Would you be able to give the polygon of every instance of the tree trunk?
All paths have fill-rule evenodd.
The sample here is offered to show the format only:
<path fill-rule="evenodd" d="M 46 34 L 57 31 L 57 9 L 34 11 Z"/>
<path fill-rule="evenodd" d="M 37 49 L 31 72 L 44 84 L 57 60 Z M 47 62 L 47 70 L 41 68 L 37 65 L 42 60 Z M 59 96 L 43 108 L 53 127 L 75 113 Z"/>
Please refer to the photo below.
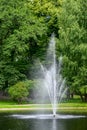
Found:
<path fill-rule="evenodd" d="M 70 97 L 70 90 L 68 88 L 67 93 L 67 98 L 69 101 Z"/>
<path fill-rule="evenodd" d="M 85 94 L 84 97 L 84 101 L 87 102 L 87 94 Z"/>
<path fill-rule="evenodd" d="M 71 94 L 71 99 L 73 99 L 74 95 L 73 91 Z"/>
<path fill-rule="evenodd" d="M 82 94 L 81 93 L 79 94 L 82 101 L 84 101 L 84 98 Z"/>
<path fill-rule="evenodd" d="M 5 81 L 2 91 L 3 90 L 4 91 L 7 87 L 8 89 L 8 80 Z"/>

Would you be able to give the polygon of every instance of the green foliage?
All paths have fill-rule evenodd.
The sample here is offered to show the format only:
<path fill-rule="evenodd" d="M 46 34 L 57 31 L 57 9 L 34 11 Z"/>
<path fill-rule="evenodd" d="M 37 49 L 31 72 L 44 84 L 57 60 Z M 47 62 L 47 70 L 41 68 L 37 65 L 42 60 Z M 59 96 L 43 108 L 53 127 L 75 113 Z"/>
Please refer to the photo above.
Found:
<path fill-rule="evenodd" d="M 60 11 L 60 7 L 62 3 L 62 1 L 60 0 L 55 0 L 57 1 L 53 0 L 55 1 L 51 0 L 35 0 L 31 2 L 29 2 L 29 4 L 32 3 L 31 6 L 32 9 L 39 18 L 40 16 L 40 19 L 44 19 L 45 25 L 46 25 L 48 29 L 47 32 L 48 37 L 49 36 L 54 32 L 56 35 L 57 37 L 58 35 L 58 27 L 59 29 L 58 24 L 58 14 Z"/>
<path fill-rule="evenodd" d="M 80 91 L 83 95 L 87 93 L 87 85 L 83 86 L 80 88 Z"/>
<path fill-rule="evenodd" d="M 46 35 L 45 34 L 47 28 L 45 25 L 44 20 L 39 18 L 32 10 L 28 4 L 26 0 L 20 1 L 15 0 L 11 0 L 8 2 L 4 1 L 6 0 L 1 0 L 0 3 L 0 13 L 1 11 L 0 20 L 0 86 L 3 90 L 4 89 L 16 83 L 20 80 L 28 79 L 27 78 L 27 72 L 29 69 L 29 65 L 32 63 L 33 57 L 37 51 L 39 47 L 40 43 L 41 45 L 43 40 L 42 38 Z"/>
<path fill-rule="evenodd" d="M 21 102 L 25 100 L 29 94 L 27 86 L 28 85 L 24 82 L 18 82 L 18 83 L 13 86 L 12 86 L 8 89 L 8 93 L 9 93 L 12 99 L 20 103 Z"/>
<path fill-rule="evenodd" d="M 76 0 L 78 1 L 72 0 L 64 0 L 61 7 L 61 12 L 59 14 L 59 43 L 57 47 L 58 55 L 61 53 L 62 53 L 63 57 L 63 63 L 64 61 L 63 68 L 63 74 L 65 78 L 66 76 L 67 84 L 71 90 L 76 91 L 84 88 L 83 86 L 87 85 L 86 78 L 87 80 L 87 46 L 86 33 L 87 31 L 85 19 L 86 21 L 86 17 L 87 18 L 85 14 L 83 17 L 84 8 L 84 2 L 81 0 Z M 87 10 L 85 7 L 86 12 Z M 86 6 L 87 4 L 85 6 L 86 8 Z M 59 51 L 60 53 L 58 53 Z"/>
<path fill-rule="evenodd" d="M 35 89 L 36 86 L 38 82 L 37 80 L 25 80 L 24 83 L 29 91 Z"/>

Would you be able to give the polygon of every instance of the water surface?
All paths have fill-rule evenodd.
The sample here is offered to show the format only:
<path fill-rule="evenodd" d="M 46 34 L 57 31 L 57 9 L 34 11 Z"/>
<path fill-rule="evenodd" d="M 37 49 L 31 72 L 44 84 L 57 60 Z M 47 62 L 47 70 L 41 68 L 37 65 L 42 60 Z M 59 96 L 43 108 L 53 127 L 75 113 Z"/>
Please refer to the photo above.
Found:
<path fill-rule="evenodd" d="M 67 118 L 61 118 L 61 116 L 60 114 L 60 118 L 55 119 L 53 118 L 29 118 L 31 115 L 31 117 L 33 116 L 29 113 L 21 113 L 23 114 L 18 113 L 12 114 L 13 113 L 5 114 L 7 113 L 3 114 L 5 113 L 2 114 L 1 112 L 0 117 L 0 130 L 87 130 L 87 117 L 86 117 L 79 115 L 80 116 L 76 115 L 78 116 L 75 115 L 75 117 L 72 115 L 68 115 Z M 25 117 L 26 118 L 21 118 L 21 116 Z M 65 114 L 64 117 L 66 117 Z M 27 119 L 26 117 L 27 115 Z M 15 115 L 17 116 L 14 116 Z"/>

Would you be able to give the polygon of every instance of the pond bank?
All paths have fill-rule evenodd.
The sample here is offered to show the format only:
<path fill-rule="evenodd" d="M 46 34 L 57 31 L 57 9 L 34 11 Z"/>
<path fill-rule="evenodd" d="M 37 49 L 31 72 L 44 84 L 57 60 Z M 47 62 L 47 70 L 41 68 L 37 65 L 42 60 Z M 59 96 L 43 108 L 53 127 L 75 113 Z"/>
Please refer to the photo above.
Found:
<path fill-rule="evenodd" d="M 28 105 L 12 105 L 10 106 L 11 105 L 7 106 L 7 109 L 6 107 L 2 108 L 0 108 L 0 112 L 11 112 L 16 111 L 14 112 L 18 111 L 18 112 L 22 111 L 26 112 L 27 111 L 52 111 L 52 108 L 50 107 L 45 106 L 47 107 L 41 107 L 43 106 L 39 107 L 41 106 L 38 107 L 34 106 L 30 105 L 32 106 Z M 87 107 L 58 107 L 57 110 L 58 113 L 65 113 L 69 114 L 73 113 L 80 114 L 87 114 Z"/>

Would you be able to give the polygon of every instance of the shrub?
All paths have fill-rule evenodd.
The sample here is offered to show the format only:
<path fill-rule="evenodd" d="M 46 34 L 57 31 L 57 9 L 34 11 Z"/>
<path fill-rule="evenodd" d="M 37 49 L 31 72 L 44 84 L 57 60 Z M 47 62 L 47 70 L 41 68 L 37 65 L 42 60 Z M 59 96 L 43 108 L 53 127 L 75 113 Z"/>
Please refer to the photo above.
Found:
<path fill-rule="evenodd" d="M 8 89 L 8 92 L 12 99 L 20 103 L 20 102 L 25 101 L 25 100 L 29 94 L 28 89 L 28 88 L 25 82 L 18 82 L 18 83 L 12 86 Z"/>

